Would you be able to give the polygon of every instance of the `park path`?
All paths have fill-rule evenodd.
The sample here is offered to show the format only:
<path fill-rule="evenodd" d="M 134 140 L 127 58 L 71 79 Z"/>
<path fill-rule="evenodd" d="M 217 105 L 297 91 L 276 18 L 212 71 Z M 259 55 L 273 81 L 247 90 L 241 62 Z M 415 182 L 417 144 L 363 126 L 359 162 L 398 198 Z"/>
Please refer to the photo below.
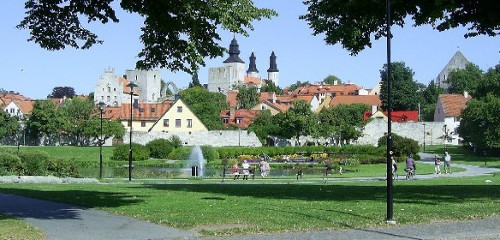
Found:
<path fill-rule="evenodd" d="M 98 210 L 66 204 L 0 193 L 0 213 L 6 215 L 15 217 L 30 223 L 45 232 L 47 240 L 64 240 L 68 239 L 77 240 L 84 240 L 91 239 L 95 240 L 132 239 L 136 240 L 157 239 L 187 239 L 197 237 L 197 233 L 180 230 L 150 223 L 130 217 L 110 213 Z"/>

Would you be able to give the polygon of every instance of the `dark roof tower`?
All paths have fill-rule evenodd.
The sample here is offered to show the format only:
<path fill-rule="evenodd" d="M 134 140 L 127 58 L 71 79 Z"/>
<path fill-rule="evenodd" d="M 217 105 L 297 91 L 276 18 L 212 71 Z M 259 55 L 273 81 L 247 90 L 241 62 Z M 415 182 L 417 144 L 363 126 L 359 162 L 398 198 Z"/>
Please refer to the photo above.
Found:
<path fill-rule="evenodd" d="M 279 72 L 279 70 L 277 68 L 276 58 L 277 58 L 274 52 L 275 51 L 273 51 L 270 57 L 270 68 L 266 71 L 269 72 Z"/>
<path fill-rule="evenodd" d="M 256 67 L 256 58 L 254 54 L 254 52 L 252 52 L 250 57 L 249 58 L 250 61 L 248 71 L 247 69 L 247 73 L 252 73 L 250 72 L 257 73 L 259 72 Z"/>
<path fill-rule="evenodd" d="M 240 54 L 239 47 L 239 46 L 236 39 L 235 40 L 235 36 L 231 42 L 229 49 L 229 57 L 222 63 L 244 63 L 244 61 L 240 59 L 239 54 Z"/>

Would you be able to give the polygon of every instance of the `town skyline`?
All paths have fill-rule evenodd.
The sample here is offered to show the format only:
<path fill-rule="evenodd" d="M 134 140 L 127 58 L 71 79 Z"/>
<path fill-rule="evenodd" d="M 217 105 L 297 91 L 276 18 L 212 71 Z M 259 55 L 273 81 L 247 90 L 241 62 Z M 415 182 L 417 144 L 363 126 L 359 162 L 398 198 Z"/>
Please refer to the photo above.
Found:
<path fill-rule="evenodd" d="M 24 16 L 24 3 L 20 1 L 8 1 L 2 11 L 2 31 L 7 37 L 2 40 L 1 49 L 5 54 L 1 64 L 4 68 L 4 80 L 0 87 L 9 90 L 15 91 L 34 99 L 45 98 L 56 86 L 69 86 L 74 88 L 77 94 L 88 94 L 92 92 L 99 78 L 108 67 L 114 68 L 117 75 L 121 76 L 128 69 L 133 69 L 137 60 L 136 56 L 142 47 L 139 38 L 142 21 L 140 17 L 126 13 L 117 6 L 116 11 L 121 23 L 93 24 L 89 27 L 105 42 L 88 50 L 77 50 L 68 48 L 61 51 L 48 51 L 31 42 L 27 42 L 29 31 L 14 28 Z M 267 1 L 259 0 L 254 3 L 259 7 L 275 9 L 280 15 L 270 20 L 264 20 L 254 23 L 255 31 L 250 32 L 250 37 L 236 35 L 240 48 L 240 57 L 248 68 L 250 53 L 255 52 L 260 77 L 267 78 L 266 72 L 269 67 L 269 57 L 272 51 L 276 52 L 278 68 L 280 72 L 280 87 L 288 86 L 298 81 L 319 82 L 332 73 L 345 82 L 351 82 L 365 88 L 373 88 L 379 80 L 379 72 L 386 60 L 386 42 L 385 37 L 373 42 L 373 48 L 364 50 L 356 56 L 350 56 L 348 51 L 338 46 L 326 46 L 322 36 L 313 36 L 305 21 L 297 19 L 308 10 L 301 2 Z M 442 32 L 434 30 L 429 26 L 415 28 L 407 24 L 405 28 L 393 27 L 392 54 L 392 61 L 402 61 L 415 72 L 414 80 L 426 84 L 435 78 L 459 49 L 469 61 L 477 65 L 484 71 L 499 63 L 499 43 L 498 38 L 482 36 L 468 39 L 464 39 L 465 27 Z M 160 69 L 163 80 L 175 82 L 179 88 L 187 87 L 192 77 L 182 72 L 172 73 L 165 69 Z M 227 54 L 214 59 L 206 59 L 206 66 L 201 68 L 198 75 L 201 83 L 208 83 L 208 68 L 221 66 Z M 234 34 L 221 30 L 221 45 L 228 48 Z"/>

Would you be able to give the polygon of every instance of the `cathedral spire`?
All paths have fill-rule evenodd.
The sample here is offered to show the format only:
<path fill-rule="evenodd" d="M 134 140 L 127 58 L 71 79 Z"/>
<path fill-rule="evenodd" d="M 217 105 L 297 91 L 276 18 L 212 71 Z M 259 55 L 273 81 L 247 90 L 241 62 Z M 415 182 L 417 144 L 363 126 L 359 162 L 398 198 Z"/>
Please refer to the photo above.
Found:
<path fill-rule="evenodd" d="M 268 70 L 266 71 L 269 72 L 279 72 L 279 70 L 277 68 L 276 58 L 277 58 L 274 52 L 275 51 L 273 51 L 270 57 L 270 66 Z"/>
<path fill-rule="evenodd" d="M 222 63 L 244 63 L 244 61 L 240 59 L 239 54 L 240 54 L 239 47 L 239 46 L 235 37 L 233 37 L 233 39 L 231 42 L 229 49 L 229 57 Z"/>
<path fill-rule="evenodd" d="M 249 58 L 250 61 L 248 71 L 247 69 L 247 74 L 252 73 L 257 73 L 259 72 L 256 67 L 256 58 L 254 54 L 254 52 L 252 52 L 250 57 Z"/>

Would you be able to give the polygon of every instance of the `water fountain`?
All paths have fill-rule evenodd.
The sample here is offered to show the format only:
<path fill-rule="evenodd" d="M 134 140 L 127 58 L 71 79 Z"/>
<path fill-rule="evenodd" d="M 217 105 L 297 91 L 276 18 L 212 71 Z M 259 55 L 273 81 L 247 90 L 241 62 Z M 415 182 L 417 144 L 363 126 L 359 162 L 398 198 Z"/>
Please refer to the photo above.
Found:
<path fill-rule="evenodd" d="M 198 171 L 197 172 L 197 176 L 199 177 L 203 177 L 204 170 L 203 172 L 203 170 L 206 163 L 206 161 L 203 156 L 202 150 L 201 150 L 200 146 L 194 146 L 190 154 L 188 159 L 187 166 L 188 168 L 193 169 L 193 167 L 196 167 Z"/>

